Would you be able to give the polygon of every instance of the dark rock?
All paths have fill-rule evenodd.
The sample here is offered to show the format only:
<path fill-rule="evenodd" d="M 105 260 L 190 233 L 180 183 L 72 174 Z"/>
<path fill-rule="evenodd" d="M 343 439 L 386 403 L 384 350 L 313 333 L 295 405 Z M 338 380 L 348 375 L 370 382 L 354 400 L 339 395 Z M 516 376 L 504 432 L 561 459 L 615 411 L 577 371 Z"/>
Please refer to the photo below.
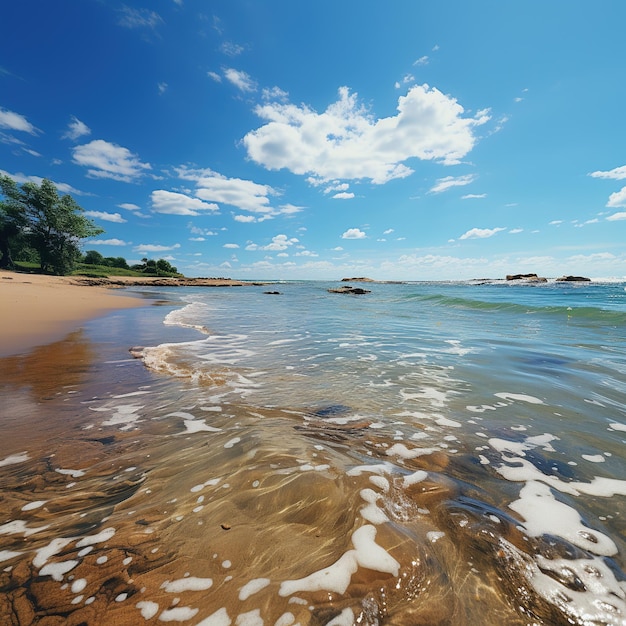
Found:
<path fill-rule="evenodd" d="M 345 293 L 349 294 L 360 295 L 364 294 L 371 293 L 371 291 L 362 288 L 349 286 L 348 285 L 337 288 L 328 289 L 328 293 Z"/>
<path fill-rule="evenodd" d="M 264 294 L 269 295 L 281 295 L 281 292 L 277 291 L 265 291 Z"/>
<path fill-rule="evenodd" d="M 558 283 L 559 282 L 590 282 L 591 279 L 586 277 L 567 275 L 569 276 L 564 276 L 556 279 Z"/>
<path fill-rule="evenodd" d="M 527 274 L 522 274 L 506 275 L 506 281 L 520 280 L 524 280 L 528 282 L 547 282 L 547 279 L 543 277 L 539 277 L 536 273 L 531 273 Z"/>

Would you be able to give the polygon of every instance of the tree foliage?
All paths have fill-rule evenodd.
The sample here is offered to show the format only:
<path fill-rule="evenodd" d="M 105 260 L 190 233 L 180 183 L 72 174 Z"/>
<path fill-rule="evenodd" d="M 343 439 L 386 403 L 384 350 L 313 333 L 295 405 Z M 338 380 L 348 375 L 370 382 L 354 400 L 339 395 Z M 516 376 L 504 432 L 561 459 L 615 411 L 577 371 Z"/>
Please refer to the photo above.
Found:
<path fill-rule="evenodd" d="M 0 187 L 5 198 L 0 204 L 0 251 L 2 255 L 0 266 L 10 267 L 12 263 L 12 249 L 19 247 L 19 239 L 37 251 L 42 272 L 52 272 L 56 274 L 65 274 L 70 272 L 81 257 L 80 244 L 82 239 L 100 234 L 104 231 L 83 215 L 84 211 L 70 195 L 59 195 L 55 186 L 49 179 L 44 179 L 40 185 L 32 182 L 23 183 L 20 188 L 10 177 L 0 176 Z"/>

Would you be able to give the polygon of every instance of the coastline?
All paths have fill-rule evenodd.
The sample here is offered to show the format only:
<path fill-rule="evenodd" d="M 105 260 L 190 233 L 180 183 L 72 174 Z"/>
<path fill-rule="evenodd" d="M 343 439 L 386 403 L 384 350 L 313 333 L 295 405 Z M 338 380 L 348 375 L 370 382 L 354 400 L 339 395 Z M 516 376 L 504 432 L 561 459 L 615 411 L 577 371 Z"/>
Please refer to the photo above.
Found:
<path fill-rule="evenodd" d="M 135 295 L 122 294 L 103 286 L 87 288 L 77 283 L 75 277 L 18 273 L 2 270 L 0 274 L 0 358 L 23 353 L 37 347 L 62 339 L 84 321 L 95 318 L 117 309 L 144 306 L 146 301 Z"/>

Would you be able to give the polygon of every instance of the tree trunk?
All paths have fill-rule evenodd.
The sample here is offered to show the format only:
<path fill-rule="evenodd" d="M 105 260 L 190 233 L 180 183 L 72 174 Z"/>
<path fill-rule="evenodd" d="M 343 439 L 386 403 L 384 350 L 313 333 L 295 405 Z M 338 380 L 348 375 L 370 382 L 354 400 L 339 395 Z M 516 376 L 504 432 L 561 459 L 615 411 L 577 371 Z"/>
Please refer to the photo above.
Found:
<path fill-rule="evenodd" d="M 14 269 L 15 267 L 13 260 L 11 256 L 8 239 L 5 237 L 0 237 L 0 254 L 2 255 L 0 259 L 0 269 Z"/>

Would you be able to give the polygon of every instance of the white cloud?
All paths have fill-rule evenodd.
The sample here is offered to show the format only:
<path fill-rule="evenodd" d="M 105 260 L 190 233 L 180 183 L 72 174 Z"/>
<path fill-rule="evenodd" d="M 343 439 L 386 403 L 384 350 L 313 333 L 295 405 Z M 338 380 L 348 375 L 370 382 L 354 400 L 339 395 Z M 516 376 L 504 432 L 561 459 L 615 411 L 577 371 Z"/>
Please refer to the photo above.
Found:
<path fill-rule="evenodd" d="M 157 213 L 165 214 L 197 216 L 207 212 L 216 212 L 220 208 L 215 204 L 205 202 L 197 198 L 190 197 L 184 194 L 162 190 L 156 190 L 151 193 L 152 210 Z"/>
<path fill-rule="evenodd" d="M 461 199 L 481 199 L 487 197 L 487 193 L 483 193 L 481 194 L 467 194 L 462 196 Z"/>
<path fill-rule="evenodd" d="M 199 237 L 191 237 L 190 236 L 189 241 L 197 242 L 201 242 L 206 241 L 206 238 L 201 236 L 197 236 Z"/>
<path fill-rule="evenodd" d="M 167 90 L 168 88 L 168 84 L 165 82 L 159 82 L 157 86 L 157 87 L 159 94 L 160 95 L 164 94 Z"/>
<path fill-rule="evenodd" d="M 626 165 L 612 169 L 608 171 L 596 171 L 589 174 L 589 176 L 596 178 L 606 179 L 610 179 L 619 180 L 626 179 Z"/>
<path fill-rule="evenodd" d="M 478 238 L 488 238 L 493 236 L 499 232 L 505 230 L 504 228 L 482 229 L 476 228 L 472 228 L 462 235 L 461 235 L 459 239 L 462 240 Z"/>
<path fill-rule="evenodd" d="M 427 56 L 423 56 L 414 61 L 413 65 L 416 66 L 420 66 L 427 65 L 429 62 L 429 57 Z"/>
<path fill-rule="evenodd" d="M 606 206 L 612 208 L 617 208 L 626 207 L 626 187 L 624 187 L 619 191 L 611 194 L 607 203 Z"/>
<path fill-rule="evenodd" d="M 352 228 L 345 231 L 342 235 L 342 239 L 361 239 L 366 237 L 366 233 L 357 228 Z"/>
<path fill-rule="evenodd" d="M 292 215 L 300 212 L 305 208 L 303 207 L 291 204 L 280 205 L 277 211 L 277 213 L 285 215 Z"/>
<path fill-rule="evenodd" d="M 94 140 L 88 143 L 74 147 L 73 151 L 74 163 L 88 168 L 88 175 L 97 178 L 109 178 L 124 182 L 130 182 L 138 178 L 147 170 L 152 169 L 149 164 L 141 162 L 137 156 L 125 148 L 103 140 Z"/>
<path fill-rule="evenodd" d="M 67 131 L 63 134 L 62 138 L 66 138 L 71 140 L 75 140 L 80 137 L 85 136 L 91 134 L 90 128 L 76 117 L 72 115 L 71 121 L 69 122 Z"/>
<path fill-rule="evenodd" d="M 224 42 L 220 47 L 221 52 L 231 57 L 235 57 L 239 55 L 244 51 L 244 47 L 238 44 L 230 42 Z"/>
<path fill-rule="evenodd" d="M 475 179 L 474 175 L 465 175 L 457 177 L 449 176 L 438 179 L 436 183 L 429 191 L 431 193 L 441 193 L 453 187 L 464 186 L 472 183 Z"/>
<path fill-rule="evenodd" d="M 30 134 L 36 134 L 36 128 L 22 115 L 6 109 L 0 108 L 0 128 L 5 128 L 11 130 L 26 132 Z"/>
<path fill-rule="evenodd" d="M 609 221 L 613 221 L 626 220 L 626 212 L 618 212 L 611 215 L 606 218 Z"/>
<path fill-rule="evenodd" d="M 394 231 L 393 227 L 388 229 L 386 229 L 383 233 L 383 235 L 388 235 L 393 233 Z"/>
<path fill-rule="evenodd" d="M 341 193 L 337 193 L 332 196 L 333 199 L 353 199 L 355 196 L 355 194 L 351 192 L 339 192 Z"/>
<path fill-rule="evenodd" d="M 274 100 L 287 101 L 289 93 L 276 86 L 275 86 L 271 88 L 264 88 L 262 91 L 262 96 L 263 100 Z"/>
<path fill-rule="evenodd" d="M 88 242 L 88 245 L 100 245 L 121 246 L 125 246 L 130 244 L 118 238 L 111 238 L 113 239 L 99 240 L 92 240 Z"/>
<path fill-rule="evenodd" d="M 120 213 L 111 213 L 96 211 L 85 211 L 84 214 L 89 217 L 102 220 L 114 223 L 124 223 L 128 221 L 122 217 Z"/>
<path fill-rule="evenodd" d="M 182 167 L 176 170 L 181 179 L 194 181 L 197 187 L 195 195 L 203 200 L 227 204 L 254 213 L 273 213 L 268 196 L 279 194 L 272 187 L 237 178 L 228 178 L 209 169 L 196 170 Z"/>
<path fill-rule="evenodd" d="M 238 249 L 240 246 L 238 244 L 232 243 L 227 243 L 223 245 L 224 248 L 233 249 Z"/>
<path fill-rule="evenodd" d="M 349 188 L 349 184 L 347 183 L 336 183 L 331 185 L 324 189 L 324 193 L 326 194 L 334 192 L 343 192 L 348 190 Z"/>
<path fill-rule="evenodd" d="M 522 232 L 523 232 L 524 229 L 520 228 L 514 228 L 509 231 L 509 234 L 518 234 Z"/>
<path fill-rule="evenodd" d="M 216 82 L 221 83 L 222 81 L 222 76 L 217 73 L 212 71 L 208 71 L 210 72 L 207 72 L 207 75 Z"/>
<path fill-rule="evenodd" d="M 227 80 L 241 91 L 244 92 L 254 92 L 257 88 L 256 84 L 246 72 L 237 70 L 232 68 L 229 68 L 224 71 L 224 75 Z"/>
<path fill-rule="evenodd" d="M 234 221 L 236 221 L 242 223 L 252 223 L 257 221 L 255 217 L 251 215 L 234 215 L 233 217 Z"/>
<path fill-rule="evenodd" d="M 123 6 L 120 10 L 121 16 L 118 23 L 122 26 L 128 28 L 143 28 L 154 29 L 164 21 L 156 12 L 146 9 L 137 9 L 126 6 Z"/>
<path fill-rule="evenodd" d="M 0 169 L 0 175 L 4 175 L 9 177 L 18 183 L 33 182 L 40 186 L 44 179 L 42 177 L 31 175 L 25 175 L 24 173 L 18 172 L 14 174 L 11 174 L 4 170 Z M 59 192 L 68 194 L 77 195 L 88 195 L 66 183 L 61 183 L 52 181 Z"/>
<path fill-rule="evenodd" d="M 141 244 L 137 245 L 134 249 L 136 252 L 141 253 L 161 252 L 168 251 L 180 248 L 180 244 L 177 243 L 171 246 L 158 245 L 152 244 Z"/>
<path fill-rule="evenodd" d="M 464 109 L 456 100 L 425 84 L 412 87 L 406 94 L 398 99 L 397 114 L 392 117 L 374 119 L 359 102 L 356 94 L 351 94 L 347 87 L 340 88 L 338 100 L 320 114 L 304 105 L 274 103 L 257 106 L 256 113 L 268 123 L 245 135 L 243 142 L 251 159 L 271 170 L 287 169 L 296 174 L 311 176 L 325 182 L 337 179 L 369 179 L 376 184 L 382 184 L 394 179 L 409 176 L 414 171 L 403 163 L 409 159 L 434 160 L 448 165 L 458 163 L 474 146 L 477 140 L 474 134 L 475 127 L 487 122 L 489 117 L 486 111 L 480 111 L 477 117 L 463 117 Z"/>

